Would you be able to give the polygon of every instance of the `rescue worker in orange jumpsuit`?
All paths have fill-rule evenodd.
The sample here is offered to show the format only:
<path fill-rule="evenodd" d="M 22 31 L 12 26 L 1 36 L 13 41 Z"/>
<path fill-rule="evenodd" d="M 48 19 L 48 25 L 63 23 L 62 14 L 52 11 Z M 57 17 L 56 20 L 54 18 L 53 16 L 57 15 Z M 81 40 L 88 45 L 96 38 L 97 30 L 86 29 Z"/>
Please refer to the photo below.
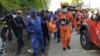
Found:
<path fill-rule="evenodd" d="M 73 29 L 74 28 L 78 29 L 77 28 L 77 27 L 75 19 L 74 19 L 72 14 L 71 11 L 70 11 L 66 8 L 68 8 L 68 3 L 65 4 L 65 2 L 63 6 L 63 3 L 61 3 L 61 7 L 62 7 L 60 11 L 59 12 L 59 16 L 58 14 L 59 18 L 58 22 L 60 22 L 60 29 L 61 41 L 64 52 L 66 49 L 66 48 L 71 49 L 69 45 L 70 43 L 71 35 L 71 31 L 70 22 L 72 22 Z"/>

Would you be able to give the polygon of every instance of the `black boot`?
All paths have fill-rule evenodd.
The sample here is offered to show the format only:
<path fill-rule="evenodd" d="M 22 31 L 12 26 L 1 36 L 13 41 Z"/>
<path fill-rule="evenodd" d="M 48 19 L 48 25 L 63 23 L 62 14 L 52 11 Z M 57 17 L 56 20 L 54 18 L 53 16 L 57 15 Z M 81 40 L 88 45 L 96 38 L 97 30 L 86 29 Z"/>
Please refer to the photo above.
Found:
<path fill-rule="evenodd" d="M 41 51 L 44 55 L 45 52 L 45 49 L 41 49 Z"/>
<path fill-rule="evenodd" d="M 39 56 L 35 53 L 34 52 L 32 56 Z"/>
<path fill-rule="evenodd" d="M 70 46 L 68 46 L 66 47 L 70 50 L 71 49 Z"/>
<path fill-rule="evenodd" d="M 63 48 L 64 51 L 66 51 L 66 48 Z"/>
<path fill-rule="evenodd" d="M 60 40 L 58 40 L 57 43 L 60 43 Z"/>

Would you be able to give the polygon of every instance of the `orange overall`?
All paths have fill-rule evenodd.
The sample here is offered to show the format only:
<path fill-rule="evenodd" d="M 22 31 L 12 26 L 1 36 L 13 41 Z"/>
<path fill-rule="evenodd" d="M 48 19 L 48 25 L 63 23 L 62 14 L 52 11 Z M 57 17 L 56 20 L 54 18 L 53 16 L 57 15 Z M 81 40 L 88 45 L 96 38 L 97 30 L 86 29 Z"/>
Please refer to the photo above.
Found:
<path fill-rule="evenodd" d="M 61 37 L 62 47 L 65 48 L 68 46 L 69 46 L 71 35 L 71 30 L 70 32 L 71 29 L 70 24 L 68 24 L 64 26 L 60 25 L 60 33 Z M 71 21 L 72 23 L 72 27 L 75 28 L 77 27 L 76 22 L 73 17 L 71 12 L 70 11 L 66 13 L 62 14 L 64 13 L 60 11 L 59 14 L 59 22 L 60 20 L 60 19 L 64 18 Z"/>

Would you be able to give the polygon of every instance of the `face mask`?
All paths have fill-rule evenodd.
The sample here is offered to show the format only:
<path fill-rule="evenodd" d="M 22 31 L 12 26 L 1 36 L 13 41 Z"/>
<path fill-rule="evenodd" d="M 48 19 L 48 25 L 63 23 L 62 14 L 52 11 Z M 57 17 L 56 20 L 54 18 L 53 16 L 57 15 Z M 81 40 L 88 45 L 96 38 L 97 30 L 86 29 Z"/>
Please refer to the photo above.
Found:
<path fill-rule="evenodd" d="M 62 10 L 63 12 L 67 12 L 67 8 L 63 8 Z"/>
<path fill-rule="evenodd" d="M 18 15 L 13 15 L 13 18 L 16 18 L 17 16 Z"/>
<path fill-rule="evenodd" d="M 30 16 L 31 15 L 26 16 L 29 18 Z"/>

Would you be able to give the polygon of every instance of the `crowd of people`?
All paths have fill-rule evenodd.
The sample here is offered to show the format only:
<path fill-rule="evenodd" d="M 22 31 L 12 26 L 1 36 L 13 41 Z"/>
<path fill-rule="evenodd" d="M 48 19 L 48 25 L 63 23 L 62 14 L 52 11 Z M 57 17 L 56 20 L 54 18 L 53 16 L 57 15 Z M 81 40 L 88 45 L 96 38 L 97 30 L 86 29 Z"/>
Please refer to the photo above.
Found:
<path fill-rule="evenodd" d="M 23 33 L 24 31 L 28 32 L 27 37 L 27 39 L 31 41 L 32 42 L 33 50 L 34 51 L 33 55 L 37 55 L 38 53 L 38 49 L 40 45 L 41 52 L 44 53 L 45 51 L 46 46 L 48 45 L 50 41 L 50 37 L 48 29 L 47 22 L 49 22 L 52 16 L 56 18 L 54 19 L 57 20 L 57 13 L 53 14 L 53 13 L 47 10 L 43 10 L 39 13 L 34 9 L 29 10 L 26 14 L 26 17 L 23 17 L 22 12 L 21 10 L 16 11 L 18 10 L 16 10 L 11 13 L 9 13 L 5 12 L 5 16 L 3 20 L 1 22 L 2 29 L 1 32 L 1 38 L 0 38 L 2 42 L 0 44 L 1 44 L 0 47 L 0 52 L 1 54 L 4 50 L 3 46 L 4 47 L 8 45 L 8 43 L 11 43 L 13 39 L 12 32 L 13 30 L 16 40 L 17 38 L 17 54 L 20 54 L 22 50 L 22 49 L 25 45 L 22 36 L 23 38 Z M 60 36 L 59 36 L 58 41 L 59 43 L 60 41 Z M 59 34 L 57 34 L 58 35 L 60 35 L 60 31 Z M 56 36 L 56 32 L 55 34 Z"/>
<path fill-rule="evenodd" d="M 1 48 L 7 45 L 7 43 L 12 42 L 13 38 L 12 37 L 12 29 L 14 33 L 16 38 L 17 38 L 17 54 L 20 54 L 21 53 L 21 49 L 25 46 L 23 39 L 22 40 L 24 30 L 28 32 L 27 36 L 28 40 L 30 40 L 32 44 L 34 54 L 33 52 L 33 56 L 37 56 L 38 54 L 38 50 L 40 45 L 40 49 L 42 53 L 44 53 L 46 49 L 45 49 L 48 44 L 50 43 L 50 39 L 51 39 L 50 33 L 54 33 L 54 38 L 57 38 L 57 43 L 60 43 L 61 40 L 62 47 L 65 52 L 66 48 L 70 49 L 69 50 L 71 49 L 70 44 L 71 34 L 71 30 L 72 30 L 70 25 L 71 25 L 70 23 L 72 23 L 72 27 L 73 28 L 78 32 L 76 33 L 79 33 L 79 29 L 81 25 L 84 21 L 84 19 L 88 19 L 89 17 L 89 16 L 88 12 L 84 9 L 75 11 L 75 15 L 74 13 L 73 15 L 70 9 L 66 9 L 64 6 L 62 9 L 59 9 L 53 13 L 47 10 L 41 10 L 41 12 L 38 12 L 34 9 L 29 10 L 26 14 L 27 14 L 26 17 L 24 17 L 22 16 L 22 12 L 21 10 L 15 11 L 13 11 L 10 15 L 9 13 L 5 13 L 5 16 L 3 20 L 2 21 L 2 28 L 1 35 L 2 45 L 0 47 L 0 52 L 1 52 L 4 50 Z"/>

